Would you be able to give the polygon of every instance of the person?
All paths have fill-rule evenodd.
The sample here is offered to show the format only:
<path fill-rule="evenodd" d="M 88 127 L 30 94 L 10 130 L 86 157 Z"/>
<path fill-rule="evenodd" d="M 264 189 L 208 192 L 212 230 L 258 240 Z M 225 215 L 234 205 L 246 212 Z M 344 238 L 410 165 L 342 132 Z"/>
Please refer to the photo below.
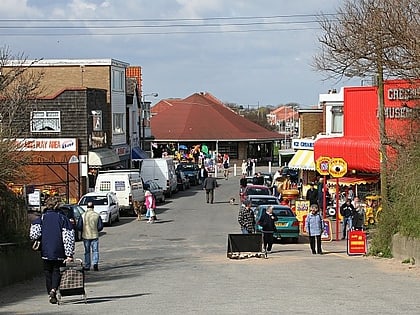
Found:
<path fill-rule="evenodd" d="M 318 196 L 318 202 L 319 208 L 322 212 L 323 214 L 324 208 L 324 187 L 321 187 L 320 192 L 321 192 Z M 331 197 L 331 196 L 327 188 L 325 191 L 325 210 L 330 203 Z"/>
<path fill-rule="evenodd" d="M 249 200 L 245 200 L 243 204 L 240 208 L 238 216 L 238 222 L 240 226 L 242 234 L 250 234 L 255 233 L 255 216 L 253 211 L 251 208 L 251 201 Z"/>
<path fill-rule="evenodd" d="M 267 254 L 270 254 L 274 241 L 274 233 L 276 230 L 275 222 L 277 221 L 277 217 L 273 212 L 273 208 L 272 206 L 268 206 L 266 210 L 261 216 L 258 222 L 258 226 L 259 225 L 262 227 L 263 239 L 263 251 L 267 258 Z"/>
<path fill-rule="evenodd" d="M 248 159 L 247 164 L 247 174 L 248 176 L 252 176 L 254 164 L 252 159 Z"/>
<path fill-rule="evenodd" d="M 33 221 L 30 226 L 29 236 L 31 240 L 41 240 L 41 257 L 43 261 L 43 267 L 47 292 L 49 296 L 49 302 L 53 304 L 57 304 L 57 291 L 61 280 L 60 267 L 65 266 L 65 262 L 72 262 L 75 249 L 75 238 L 72 224 L 66 216 L 58 210 L 58 200 L 54 198 L 49 198 L 46 202 L 46 207 L 42 215 Z"/>
<path fill-rule="evenodd" d="M 310 203 L 311 206 L 313 204 L 318 205 L 317 200 L 318 202 L 318 190 L 313 186 L 315 185 L 314 182 L 311 182 L 310 185 L 310 187 L 306 193 L 306 201 L 307 199 Z"/>
<path fill-rule="evenodd" d="M 297 184 L 297 188 L 299 192 L 299 197 L 303 196 L 302 195 L 303 185 L 303 180 L 304 179 L 300 178 Z"/>
<path fill-rule="evenodd" d="M 347 225 L 349 230 L 353 229 L 352 228 L 352 218 L 354 214 L 355 210 L 355 209 L 351 202 L 352 201 L 349 197 L 344 204 L 340 206 L 340 213 L 343 218 L 343 234 L 342 239 L 343 241 L 346 237 L 347 231 Z"/>
<path fill-rule="evenodd" d="M 209 201 L 212 205 L 214 201 L 214 189 L 219 186 L 218 185 L 216 179 L 210 173 L 207 178 L 206 177 L 203 183 L 203 188 L 206 192 L 206 202 L 209 203 Z"/>
<path fill-rule="evenodd" d="M 224 154 L 223 157 L 223 170 L 224 168 L 223 174 L 225 179 L 228 180 L 229 172 L 229 165 L 230 161 L 229 156 L 228 154 Z"/>
<path fill-rule="evenodd" d="M 321 240 L 321 236 L 323 232 L 325 227 L 324 222 L 318 210 L 318 206 L 315 204 L 310 205 L 310 212 L 306 219 L 305 226 L 307 232 L 308 232 L 312 254 L 322 254 Z"/>
<path fill-rule="evenodd" d="M 205 164 L 202 164 L 199 172 L 199 178 L 200 184 L 203 184 L 204 180 L 208 177 L 208 172 L 204 165 Z"/>
<path fill-rule="evenodd" d="M 148 190 L 146 190 L 145 193 L 145 198 L 146 214 L 146 218 L 148 218 L 147 224 L 148 223 L 155 223 L 153 222 L 157 219 L 155 211 L 156 206 L 156 202 L 154 197 L 152 193 Z"/>
<path fill-rule="evenodd" d="M 99 233 L 103 228 L 103 222 L 99 214 L 94 211 L 94 207 L 93 202 L 87 202 L 87 209 L 80 217 L 77 223 L 77 229 L 82 231 L 82 236 L 84 247 L 84 270 L 89 271 L 91 266 L 91 262 L 93 263 L 93 267 L 94 271 L 98 271 L 99 255 Z"/>
<path fill-rule="evenodd" d="M 353 201 L 354 201 L 355 207 L 355 211 L 353 217 L 352 223 L 353 227 L 354 230 L 358 230 L 362 231 L 364 226 L 365 218 L 365 211 L 363 205 L 360 201 L 358 197 L 355 197 Z"/>
<path fill-rule="evenodd" d="M 247 164 L 246 160 L 243 160 L 241 165 L 241 169 L 242 175 L 245 175 L 246 177 L 247 173 Z"/>
<path fill-rule="evenodd" d="M 240 180 L 240 192 L 244 191 L 243 190 L 247 185 L 247 181 L 246 174 L 243 174 Z"/>

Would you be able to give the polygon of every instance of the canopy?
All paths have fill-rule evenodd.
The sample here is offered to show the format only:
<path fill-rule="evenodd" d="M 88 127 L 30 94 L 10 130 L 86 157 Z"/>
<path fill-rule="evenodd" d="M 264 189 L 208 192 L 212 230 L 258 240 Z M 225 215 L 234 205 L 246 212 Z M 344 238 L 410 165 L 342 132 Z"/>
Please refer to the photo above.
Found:
<path fill-rule="evenodd" d="M 143 159 L 149 158 L 149 156 L 147 152 L 143 150 L 139 147 L 133 147 L 132 150 L 132 159 L 133 161 L 137 161 Z"/>
<path fill-rule="evenodd" d="M 365 177 L 361 176 L 357 176 L 355 177 L 344 177 L 338 178 L 340 187 L 341 186 L 346 186 L 359 185 L 377 183 L 379 180 L 379 178 L 375 176 L 367 176 Z M 334 177 L 333 179 L 329 179 L 327 180 L 327 184 L 333 186 L 336 184 L 336 180 Z"/>
<path fill-rule="evenodd" d="M 297 150 L 295 154 L 288 164 L 289 168 L 295 169 L 314 170 L 315 170 L 314 156 L 314 152 L 310 150 Z"/>
<path fill-rule="evenodd" d="M 107 148 L 102 148 L 93 151 L 89 151 L 88 154 L 88 164 L 90 168 L 101 168 L 101 167 L 110 165 L 120 163 L 120 161 L 119 157 L 115 151 Z"/>

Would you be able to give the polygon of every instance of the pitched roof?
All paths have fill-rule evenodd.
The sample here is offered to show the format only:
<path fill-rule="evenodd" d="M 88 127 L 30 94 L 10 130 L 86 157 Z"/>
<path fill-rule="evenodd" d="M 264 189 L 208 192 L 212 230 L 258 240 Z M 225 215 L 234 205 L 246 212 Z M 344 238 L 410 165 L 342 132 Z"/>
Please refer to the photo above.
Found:
<path fill-rule="evenodd" d="M 184 99 L 168 99 L 162 100 L 150 109 L 152 113 L 151 124 L 152 134 L 157 141 L 192 141 L 201 140 L 210 141 L 223 140 L 228 141 L 251 140 L 277 140 L 282 137 L 278 133 L 270 131 L 251 121 L 237 114 L 212 95 L 207 93 L 196 93 Z"/>

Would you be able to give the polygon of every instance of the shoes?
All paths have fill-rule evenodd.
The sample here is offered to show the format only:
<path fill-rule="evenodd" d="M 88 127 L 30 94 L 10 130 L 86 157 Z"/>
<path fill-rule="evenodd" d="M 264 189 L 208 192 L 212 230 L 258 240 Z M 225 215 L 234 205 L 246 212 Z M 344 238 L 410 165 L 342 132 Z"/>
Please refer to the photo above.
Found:
<path fill-rule="evenodd" d="M 271 254 L 272 252 L 271 251 L 267 251 L 267 254 Z"/>
<path fill-rule="evenodd" d="M 98 264 L 94 264 L 93 267 L 94 271 L 99 271 L 98 266 Z"/>
<path fill-rule="evenodd" d="M 90 267 L 83 267 L 83 270 L 86 271 L 90 271 Z"/>
<path fill-rule="evenodd" d="M 209 201 L 206 202 L 209 203 Z"/>
<path fill-rule="evenodd" d="M 318 252 L 319 255 L 323 255 L 323 252 Z"/>
<path fill-rule="evenodd" d="M 52 304 L 57 304 L 57 302 L 56 291 L 53 289 L 52 289 L 49 294 L 49 302 Z"/>
<path fill-rule="evenodd" d="M 316 255 L 316 252 L 314 251 L 312 251 L 312 254 Z"/>

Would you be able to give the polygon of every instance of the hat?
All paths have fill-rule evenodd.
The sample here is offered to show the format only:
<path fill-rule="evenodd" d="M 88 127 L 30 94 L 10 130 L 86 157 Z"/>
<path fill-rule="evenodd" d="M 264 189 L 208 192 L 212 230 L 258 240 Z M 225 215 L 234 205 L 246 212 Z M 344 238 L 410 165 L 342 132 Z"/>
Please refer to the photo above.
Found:
<path fill-rule="evenodd" d="M 146 196 L 151 195 L 153 194 L 149 191 L 147 190 L 146 189 L 145 194 Z"/>
<path fill-rule="evenodd" d="M 246 206 L 251 205 L 251 201 L 247 199 L 242 203 Z"/>

